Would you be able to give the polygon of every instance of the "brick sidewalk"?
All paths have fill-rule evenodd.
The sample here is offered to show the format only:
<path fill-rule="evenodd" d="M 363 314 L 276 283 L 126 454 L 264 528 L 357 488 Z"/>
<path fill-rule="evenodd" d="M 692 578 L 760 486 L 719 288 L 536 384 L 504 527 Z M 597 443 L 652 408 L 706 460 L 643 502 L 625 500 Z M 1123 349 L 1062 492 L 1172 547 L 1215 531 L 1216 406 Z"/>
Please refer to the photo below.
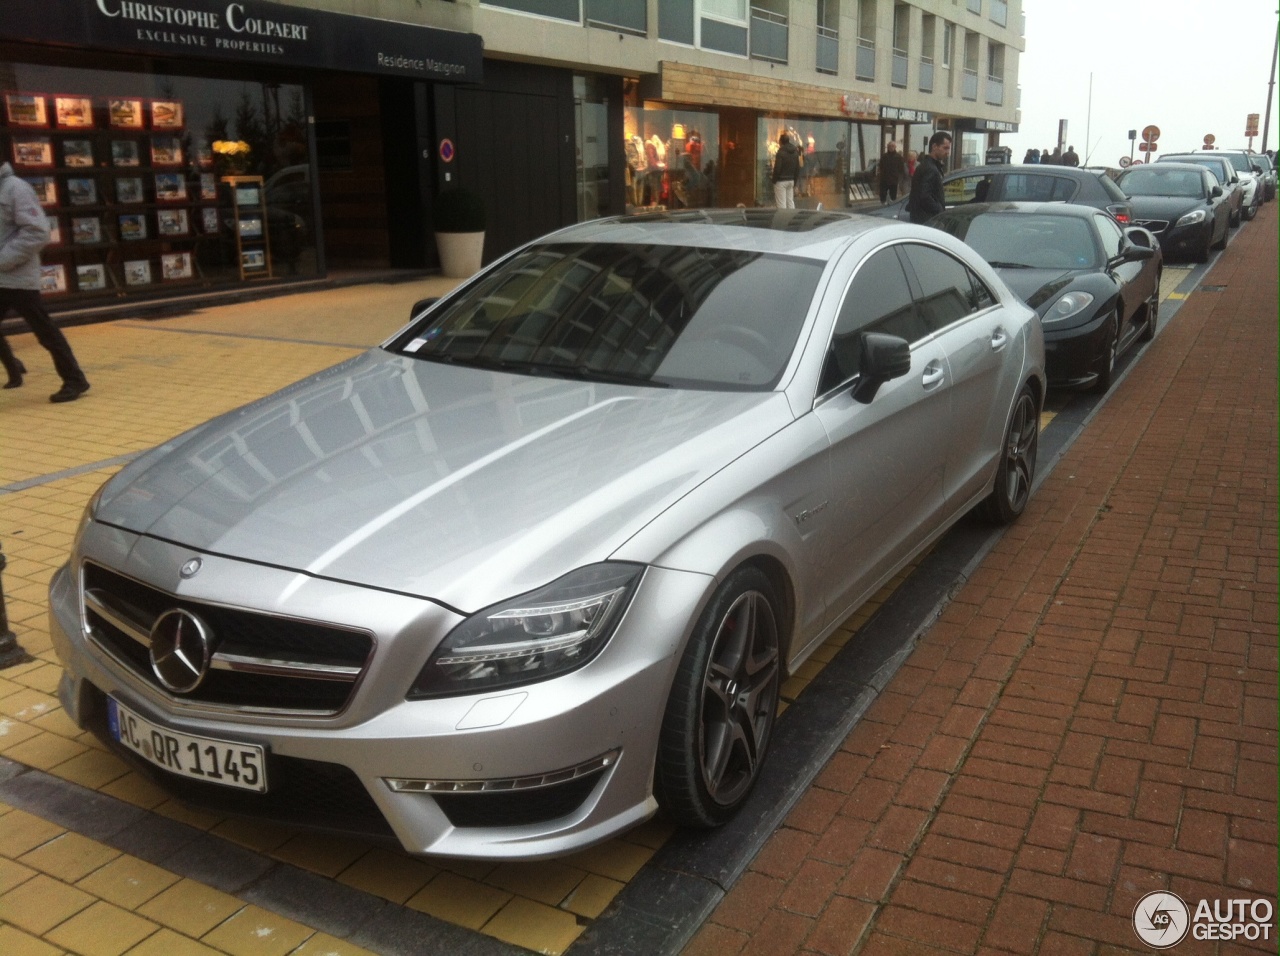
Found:
<path fill-rule="evenodd" d="M 1145 951 L 1130 922 L 1135 903 L 1150 890 L 1169 889 L 1189 902 L 1277 897 L 1277 206 L 1271 203 L 1236 240 L 1205 281 L 1224 289 L 1195 291 L 1040 487 L 1025 514 L 990 553 L 797 806 L 686 950 L 686 954 L 1081 953 Z M 1185 939 L 1176 952 L 1276 951 L 1274 919 L 1270 941 L 1239 945 Z"/>

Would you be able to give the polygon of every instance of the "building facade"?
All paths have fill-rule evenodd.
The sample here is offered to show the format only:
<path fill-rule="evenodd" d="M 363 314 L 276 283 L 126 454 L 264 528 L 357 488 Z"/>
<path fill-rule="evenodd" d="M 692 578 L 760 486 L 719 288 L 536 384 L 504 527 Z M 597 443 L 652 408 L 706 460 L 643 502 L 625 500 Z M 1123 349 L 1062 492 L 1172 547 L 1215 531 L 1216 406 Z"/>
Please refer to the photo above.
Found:
<path fill-rule="evenodd" d="M 791 132 L 806 154 L 796 204 L 836 208 L 874 196 L 877 163 L 888 141 L 918 152 L 936 128 L 954 133 L 953 165 L 975 165 L 1018 124 L 1017 70 L 1024 34 L 1019 0 L 432 0 L 44 0 L 13 5 L 0 20 L 0 152 L 40 194 L 55 237 L 45 256 L 45 290 L 52 309 L 312 277 L 339 269 L 430 268 L 437 260 L 428 220 L 434 195 L 455 183 L 478 190 L 489 206 L 485 261 L 558 226 L 602 215 L 671 208 L 771 204 L 770 167 L 780 133 Z"/>

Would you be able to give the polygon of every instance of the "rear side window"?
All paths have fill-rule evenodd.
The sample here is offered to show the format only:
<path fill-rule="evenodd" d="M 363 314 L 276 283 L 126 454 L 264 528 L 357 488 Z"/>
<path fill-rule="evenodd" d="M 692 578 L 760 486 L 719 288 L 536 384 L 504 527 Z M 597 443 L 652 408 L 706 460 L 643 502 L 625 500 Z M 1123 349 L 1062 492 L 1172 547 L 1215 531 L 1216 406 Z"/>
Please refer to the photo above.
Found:
<path fill-rule="evenodd" d="M 898 336 L 912 343 L 928 335 L 924 323 L 917 314 L 907 279 L 895 248 L 890 247 L 874 253 L 861 265 L 850 284 L 842 304 L 824 366 L 819 391 L 823 394 L 857 373 L 858 336 L 863 332 L 878 332 Z"/>
<path fill-rule="evenodd" d="M 930 247 L 913 244 L 908 244 L 901 247 L 920 287 L 921 293 L 918 304 L 926 326 L 930 332 L 936 332 L 970 315 L 980 307 L 974 293 L 973 277 L 965 265 L 943 251 Z"/>
<path fill-rule="evenodd" d="M 1008 174 L 1000 178 L 1002 191 L 999 197 L 1002 201 L 1020 201 L 1039 202 L 1068 201 L 1075 195 L 1077 185 L 1073 180 L 1063 177 L 1048 175 Z"/>

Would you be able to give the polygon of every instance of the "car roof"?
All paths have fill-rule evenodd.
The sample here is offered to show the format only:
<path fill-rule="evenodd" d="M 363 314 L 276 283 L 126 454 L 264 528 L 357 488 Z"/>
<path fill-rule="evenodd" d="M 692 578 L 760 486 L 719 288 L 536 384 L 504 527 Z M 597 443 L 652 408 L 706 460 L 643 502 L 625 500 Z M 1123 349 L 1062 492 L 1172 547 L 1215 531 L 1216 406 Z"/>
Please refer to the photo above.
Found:
<path fill-rule="evenodd" d="M 1060 176 L 1084 181 L 1097 179 L 1102 173 L 1094 169 L 1053 165 L 1012 163 L 1014 164 L 996 164 L 965 168 L 948 174 L 944 179 L 962 176 L 983 175 L 1014 172 L 1021 174 Z"/>
<path fill-rule="evenodd" d="M 747 251 L 796 255 L 827 260 L 859 236 L 879 230 L 890 229 L 907 234 L 919 228 L 921 235 L 929 235 L 922 227 L 910 227 L 894 220 L 872 217 L 844 211 L 762 208 L 736 208 L 668 211 L 602 218 L 569 226 L 538 240 L 538 244 L 553 242 L 585 242 L 698 246 L 739 249 Z"/>
<path fill-rule="evenodd" d="M 1205 169 L 1201 164 L 1197 163 L 1174 161 L 1166 161 L 1162 160 L 1159 164 L 1162 170 L 1166 168 L 1173 170 L 1201 171 Z M 1131 172 L 1146 169 L 1153 164 L 1145 164 L 1131 166 L 1124 170 L 1122 175 L 1126 175 Z"/>
<path fill-rule="evenodd" d="M 1092 206 L 1062 202 L 1041 202 L 1009 201 L 988 203 L 966 203 L 947 209 L 947 214 L 959 214 L 970 216 L 986 213 L 1017 215 L 1046 215 L 1077 218 L 1087 218 L 1094 215 L 1100 214 L 1100 210 Z"/>

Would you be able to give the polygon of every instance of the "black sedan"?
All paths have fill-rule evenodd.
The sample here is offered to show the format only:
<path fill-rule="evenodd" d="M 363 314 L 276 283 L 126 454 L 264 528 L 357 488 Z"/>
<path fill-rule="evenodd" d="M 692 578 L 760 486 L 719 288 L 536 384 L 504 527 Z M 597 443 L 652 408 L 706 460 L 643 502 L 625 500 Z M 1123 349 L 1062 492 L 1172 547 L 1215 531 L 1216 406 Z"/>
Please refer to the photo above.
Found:
<path fill-rule="evenodd" d="M 1122 224 L 1128 224 L 1131 214 L 1129 200 L 1103 169 L 1066 167 L 1053 165 L 1012 164 L 974 167 L 950 173 L 943 177 L 945 207 L 985 202 L 1061 202 L 1089 206 L 1107 211 Z M 910 221 L 904 199 L 870 211 L 866 214 Z"/>
<path fill-rule="evenodd" d="M 1131 167 L 1121 175 L 1117 184 L 1129 197 L 1134 209 L 1134 224 L 1146 228 L 1158 238 L 1162 250 L 1166 256 L 1188 256 L 1198 262 L 1206 262 L 1211 248 L 1225 248 L 1229 240 L 1231 207 L 1222 187 L 1210 171 L 1199 165 L 1171 162 Z"/>
<path fill-rule="evenodd" d="M 1008 285 L 1040 314 L 1044 331 L 1047 375 L 1051 386 L 1068 387 L 1091 386 L 1104 393 L 1113 381 L 1117 358 L 1137 342 L 1151 340 L 1157 328 L 1162 255 L 1157 240 L 1141 227 L 1121 228 L 1110 214 L 1088 207 L 1058 203 L 977 203 L 956 207 L 940 214 L 929 223 L 963 240 L 987 260 Z"/>

